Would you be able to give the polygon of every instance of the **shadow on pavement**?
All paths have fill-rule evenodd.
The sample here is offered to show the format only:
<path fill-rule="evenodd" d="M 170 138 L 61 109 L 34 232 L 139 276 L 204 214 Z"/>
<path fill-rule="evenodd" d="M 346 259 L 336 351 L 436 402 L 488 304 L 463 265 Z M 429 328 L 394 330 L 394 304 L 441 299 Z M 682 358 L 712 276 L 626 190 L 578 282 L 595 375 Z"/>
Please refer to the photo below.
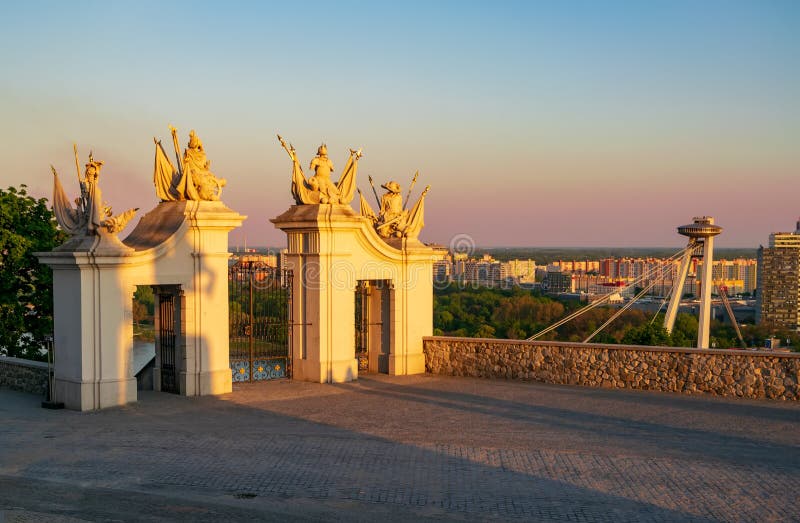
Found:
<path fill-rule="evenodd" d="M 195 518 L 191 511 L 181 518 L 180 507 L 195 507 L 204 514 L 216 515 L 222 506 L 230 506 L 230 520 L 248 519 L 240 509 L 249 509 L 256 518 L 280 515 L 311 519 L 404 520 L 425 518 L 481 520 L 506 519 L 620 521 L 704 521 L 714 519 L 556 480 L 537 475 L 521 473 L 503 465 L 489 466 L 464 457 L 398 442 L 212 397 L 188 398 L 156 393 L 145 394 L 138 404 L 85 414 L 66 411 L 48 412 L 18 404 L 19 398 L 0 390 L 0 414 L 4 419 L 0 433 L 0 472 L 6 485 L 25 485 L 36 480 L 47 480 L 57 487 L 31 491 L 27 497 L 21 488 L 9 490 L 0 499 L 5 510 L 20 505 L 29 509 L 44 495 L 51 514 L 107 518 L 168 520 Z M 430 390 L 414 388 L 408 391 L 370 381 L 366 393 L 397 396 L 403 401 L 431 403 L 449 402 L 448 407 L 483 414 L 480 398 L 444 393 L 444 399 L 433 398 Z M 504 415 L 528 415 L 524 405 L 508 404 Z M 151 509 L 160 503 L 178 507 L 161 515 Z M 601 425 L 600 420 L 579 418 L 568 422 L 577 428 L 584 422 Z M 476 402 L 472 409 L 454 404 L 455 400 Z M 102 503 L 92 501 L 91 492 L 102 494 Z M 181 499 L 182 503 L 170 505 L 165 499 Z M 553 413 L 550 418 L 569 417 L 566 413 Z M 355 401 L 353 415 L 360 415 Z"/>
<path fill-rule="evenodd" d="M 649 406 L 701 410 L 698 406 L 691 406 L 697 399 L 693 397 L 652 398 L 650 393 L 638 393 L 633 398 L 629 391 L 604 391 L 596 389 L 574 390 L 568 392 L 575 400 L 571 408 L 558 408 L 539 404 L 533 405 L 495 397 L 489 397 L 468 393 L 394 384 L 378 380 L 360 379 L 358 393 L 387 397 L 401 397 L 409 401 L 491 417 L 504 418 L 520 423 L 545 427 L 556 427 L 570 432 L 601 436 L 624 448 L 653 455 L 678 454 L 696 458 L 721 460 L 737 466 L 756 465 L 800 470 L 800 447 L 712 431 L 670 425 L 674 418 L 665 418 L 661 424 L 624 417 L 624 410 L 608 414 L 599 414 L 584 408 L 582 402 L 587 399 L 603 398 Z M 741 415 L 759 419 L 760 405 L 728 405 L 713 401 L 699 400 L 705 411 L 712 414 Z M 780 416 L 769 414 L 769 419 L 796 424 L 794 429 L 800 429 L 800 409 L 772 409 L 764 408 L 784 414 Z M 563 386 L 547 386 L 549 393 L 564 394 Z"/>

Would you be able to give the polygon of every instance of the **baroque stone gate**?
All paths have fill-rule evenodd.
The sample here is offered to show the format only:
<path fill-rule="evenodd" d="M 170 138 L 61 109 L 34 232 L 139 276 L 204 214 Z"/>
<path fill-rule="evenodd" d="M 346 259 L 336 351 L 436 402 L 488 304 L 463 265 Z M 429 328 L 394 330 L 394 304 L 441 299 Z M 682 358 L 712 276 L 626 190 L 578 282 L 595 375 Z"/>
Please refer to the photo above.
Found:
<path fill-rule="evenodd" d="M 102 197 L 98 179 L 103 163 L 90 156 L 83 175 L 79 172 L 80 197 L 71 203 L 54 168 L 53 209 L 60 226 L 72 237 L 52 252 L 38 253 L 39 261 L 53 268 L 54 304 L 54 399 L 75 410 L 91 410 L 125 404 L 137 400 L 136 379 L 133 375 L 133 296 L 137 286 L 150 285 L 157 289 L 157 355 L 154 376 L 154 388 L 186 395 L 221 394 L 232 390 L 228 351 L 228 233 L 246 219 L 219 201 L 226 180 L 213 176 L 200 139 L 192 132 L 178 169 L 173 166 L 157 141 L 154 178 L 159 204 L 146 214 L 123 241 L 117 236 L 138 210 L 132 209 L 115 216 Z M 173 141 L 179 158 L 177 137 L 173 129 Z"/>
<path fill-rule="evenodd" d="M 221 394 L 232 391 L 232 381 L 288 376 L 316 382 L 345 382 L 358 377 L 356 296 L 367 286 L 360 307 L 366 369 L 400 375 L 425 372 L 422 338 L 432 333 L 432 266 L 436 253 L 417 239 L 423 227 L 425 188 L 411 209 L 407 209 L 416 174 L 404 202 L 399 184 L 391 180 L 381 186 L 387 191 L 380 199 L 373 187 L 379 209 L 376 214 L 362 195 L 358 214 L 352 209 L 360 151 L 351 150 L 340 181 L 332 183 L 333 164 L 323 144 L 310 164 L 316 174 L 306 179 L 293 148 L 280 141 L 292 160 L 292 192 L 296 205 L 271 221 L 287 234 L 286 272 L 257 271 L 254 267 L 229 272 L 228 233 L 247 218 L 226 207 L 220 199 L 226 180 L 213 175 L 202 143 L 193 130 L 181 157 L 176 130 L 171 129 L 178 166 L 173 165 L 158 140 L 155 144 L 154 184 L 160 203 L 144 216 L 124 241 L 117 237 L 139 209 L 131 209 L 115 216 L 102 197 L 98 179 L 103 163 L 90 156 L 83 175 L 78 171 L 80 198 L 68 199 L 54 167 L 53 209 L 59 224 L 72 237 L 52 252 L 37 253 L 41 262 L 53 268 L 54 294 L 54 400 L 81 411 L 120 405 L 137 400 L 136 379 L 133 375 L 133 296 L 137 286 L 150 285 L 156 290 L 157 324 L 155 389 L 187 395 Z M 229 320 L 229 292 L 233 289 L 236 304 L 232 324 Z M 263 292 L 269 305 L 261 312 L 255 294 Z"/>
<path fill-rule="evenodd" d="M 381 198 L 373 191 L 380 209 L 376 214 L 361 194 L 359 213 L 349 206 L 356 193 L 356 176 L 361 151 L 351 150 L 339 182 L 331 181 L 333 166 L 325 145 L 320 146 L 310 164 L 315 174 L 306 179 L 294 148 L 278 137 L 292 161 L 292 194 L 296 204 L 271 221 L 288 236 L 285 267 L 293 272 L 292 295 L 292 375 L 296 379 L 326 383 L 356 380 L 360 370 L 400 375 L 423 373 L 425 369 L 422 339 L 432 333 L 433 275 L 434 250 L 419 241 L 418 236 L 423 226 L 425 189 L 412 208 L 407 209 L 398 183 L 391 181 L 381 186 L 387 191 Z"/>

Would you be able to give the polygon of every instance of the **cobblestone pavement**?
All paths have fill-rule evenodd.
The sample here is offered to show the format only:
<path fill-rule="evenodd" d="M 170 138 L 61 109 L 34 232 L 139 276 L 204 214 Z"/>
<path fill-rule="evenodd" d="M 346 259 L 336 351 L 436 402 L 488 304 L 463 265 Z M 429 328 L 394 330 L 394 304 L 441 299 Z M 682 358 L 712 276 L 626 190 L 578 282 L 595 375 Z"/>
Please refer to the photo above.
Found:
<path fill-rule="evenodd" d="M 219 521 L 224 520 L 488 520 L 599 521 L 798 521 L 800 516 L 800 407 L 797 403 L 739 400 L 435 376 L 394 377 L 371 375 L 349 384 L 325 385 L 288 381 L 236 385 L 233 393 L 220 397 L 189 398 L 142 391 L 138 404 L 91 413 L 43 410 L 36 397 L 0 389 L 0 521 L 163 520 Z"/>

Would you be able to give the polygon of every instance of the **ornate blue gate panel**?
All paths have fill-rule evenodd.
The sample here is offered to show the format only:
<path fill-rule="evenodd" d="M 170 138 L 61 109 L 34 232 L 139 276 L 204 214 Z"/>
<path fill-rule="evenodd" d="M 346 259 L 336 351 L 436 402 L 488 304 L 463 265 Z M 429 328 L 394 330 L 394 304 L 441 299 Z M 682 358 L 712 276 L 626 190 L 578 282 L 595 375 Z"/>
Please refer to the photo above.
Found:
<path fill-rule="evenodd" d="M 233 382 L 246 382 L 291 377 L 291 344 L 290 315 L 292 275 L 290 271 L 278 269 L 257 261 L 249 261 L 245 259 L 230 267 L 229 272 L 230 364 Z"/>
<path fill-rule="evenodd" d="M 288 363 L 288 358 L 273 358 L 269 359 L 264 359 L 254 360 L 253 380 L 258 380 L 282 378 L 288 377 L 287 371 Z"/>

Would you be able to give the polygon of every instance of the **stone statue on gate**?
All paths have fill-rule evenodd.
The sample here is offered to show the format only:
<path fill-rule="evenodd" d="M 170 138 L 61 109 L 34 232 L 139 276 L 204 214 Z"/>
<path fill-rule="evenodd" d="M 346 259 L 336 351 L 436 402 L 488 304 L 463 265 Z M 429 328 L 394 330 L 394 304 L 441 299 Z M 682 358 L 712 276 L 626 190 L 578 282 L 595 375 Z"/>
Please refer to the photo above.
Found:
<path fill-rule="evenodd" d="M 327 147 L 323 143 L 318 149 L 316 157 L 311 160 L 310 167 L 316 173 L 308 181 L 309 186 L 313 189 L 319 191 L 319 203 L 339 203 L 340 195 L 338 188 L 331 180 L 331 174 L 334 169 L 334 165 L 327 155 Z"/>
<path fill-rule="evenodd" d="M 114 217 L 111 207 L 102 199 L 102 194 L 99 184 L 100 171 L 105 162 L 94 159 L 90 151 L 88 162 L 85 166 L 84 176 L 80 174 L 77 146 L 74 146 L 76 167 L 81 195 L 74 200 L 74 208 L 66 195 L 55 167 L 51 166 L 54 177 L 53 212 L 60 227 L 71 236 L 84 238 L 114 236 L 124 228 L 137 212 L 138 208 L 128 210 Z M 114 244 L 119 243 L 118 239 L 114 238 Z"/>
<path fill-rule="evenodd" d="M 379 200 L 379 213 L 375 213 L 359 190 L 360 197 L 361 215 L 369 220 L 373 225 L 377 233 L 383 238 L 400 238 L 417 239 L 424 225 L 424 199 L 431 186 L 427 186 L 412 209 L 407 209 L 408 200 L 415 184 L 419 173 L 416 172 L 404 204 L 400 185 L 394 181 L 390 181 L 380 186 L 388 192 L 383 194 Z M 377 200 L 377 195 L 371 175 L 369 180 Z"/>
<path fill-rule="evenodd" d="M 283 138 L 278 134 L 279 141 L 288 154 L 293 164 L 291 191 L 296 204 L 349 204 L 355 196 L 358 161 L 362 155 L 361 150 L 350 149 L 350 155 L 338 183 L 333 182 L 331 176 L 334 170 L 333 162 L 328 157 L 327 145 L 323 144 L 319 146 L 316 157 L 311 160 L 309 168 L 314 171 L 314 175 L 307 179 L 304 174 L 293 145 L 287 145 Z"/>
<path fill-rule="evenodd" d="M 376 230 L 380 236 L 385 237 L 395 236 L 399 237 L 405 228 L 409 211 L 403 208 L 403 202 L 400 185 L 394 180 L 380 186 L 388 191 L 381 198 L 378 219 L 375 225 Z"/>
<path fill-rule="evenodd" d="M 177 170 L 165 153 L 160 142 L 154 138 L 156 146 L 154 176 L 154 183 L 157 195 L 161 201 L 180 201 L 184 200 L 207 201 L 216 201 L 220 200 L 223 188 L 227 183 L 225 178 L 218 178 L 210 170 L 211 162 L 207 158 L 202 142 L 193 129 L 190 131 L 189 140 L 181 160 L 176 129 L 170 125 L 176 159 L 180 159 Z"/>

